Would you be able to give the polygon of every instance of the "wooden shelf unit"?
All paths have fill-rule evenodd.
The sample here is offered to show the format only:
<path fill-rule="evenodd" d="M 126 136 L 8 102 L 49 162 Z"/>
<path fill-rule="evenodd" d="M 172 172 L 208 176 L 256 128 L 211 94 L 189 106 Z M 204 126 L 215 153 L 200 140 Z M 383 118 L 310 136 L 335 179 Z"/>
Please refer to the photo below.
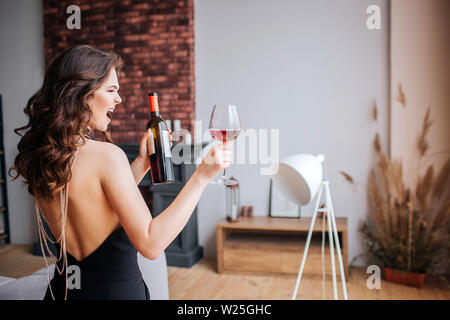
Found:
<path fill-rule="evenodd" d="M 217 260 L 217 273 L 241 273 L 264 274 L 297 274 L 302 257 L 307 235 L 311 221 L 311 217 L 297 218 L 275 218 L 263 216 L 241 218 L 239 222 L 231 223 L 225 220 L 219 223 L 216 228 Z M 304 274 L 321 275 L 322 271 L 321 247 L 322 243 L 322 218 L 317 218 L 315 224 L 304 269 Z M 336 222 L 345 272 L 348 276 L 347 218 L 336 218 Z M 325 249 L 324 253 L 325 269 L 327 275 L 331 275 L 331 265 L 328 238 L 328 225 L 325 220 Z M 340 274 L 339 265 L 336 250 L 335 252 L 335 264 L 337 276 Z"/>

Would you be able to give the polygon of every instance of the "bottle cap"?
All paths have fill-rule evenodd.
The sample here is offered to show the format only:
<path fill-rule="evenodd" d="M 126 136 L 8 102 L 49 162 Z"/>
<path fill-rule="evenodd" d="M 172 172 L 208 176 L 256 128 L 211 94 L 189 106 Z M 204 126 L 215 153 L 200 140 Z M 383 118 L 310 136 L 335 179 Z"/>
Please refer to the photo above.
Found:
<path fill-rule="evenodd" d="M 158 96 L 157 93 L 151 93 L 147 96 L 149 97 L 150 109 L 151 112 L 159 112 Z"/>

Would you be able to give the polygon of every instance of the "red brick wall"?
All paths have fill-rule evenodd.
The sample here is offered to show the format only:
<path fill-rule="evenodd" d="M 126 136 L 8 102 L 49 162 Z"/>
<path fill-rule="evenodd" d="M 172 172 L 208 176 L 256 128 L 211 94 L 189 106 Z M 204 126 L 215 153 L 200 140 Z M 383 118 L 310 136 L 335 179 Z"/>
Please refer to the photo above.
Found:
<path fill-rule="evenodd" d="M 123 102 L 115 112 L 111 124 L 111 132 L 114 143 L 138 143 L 145 130 L 145 126 L 150 116 L 147 100 L 148 93 L 154 91 L 159 93 L 160 110 L 163 118 L 173 120 L 180 119 L 182 126 L 193 132 L 193 122 L 195 117 L 194 41 L 193 0 L 103 0 L 93 1 L 89 0 L 69 1 L 43 0 L 44 10 L 44 37 L 46 66 L 53 57 L 67 48 L 79 44 L 87 44 L 115 51 L 123 58 L 124 64 L 119 80 L 121 88 L 120 92 Z M 78 5 L 81 10 L 81 30 L 69 30 L 66 25 L 67 18 L 72 14 L 65 13 L 69 5 Z"/>

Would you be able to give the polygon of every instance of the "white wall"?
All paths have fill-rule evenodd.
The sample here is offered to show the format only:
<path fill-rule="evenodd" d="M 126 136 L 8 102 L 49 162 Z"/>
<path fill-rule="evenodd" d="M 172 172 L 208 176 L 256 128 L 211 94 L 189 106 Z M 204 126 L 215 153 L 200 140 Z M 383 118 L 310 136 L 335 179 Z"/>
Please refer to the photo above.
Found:
<path fill-rule="evenodd" d="M 423 175 L 428 165 L 433 164 L 436 174 L 450 154 L 450 26 L 450 0 L 397 0 L 391 2 L 391 15 L 392 19 L 391 28 L 391 57 L 392 61 L 391 74 L 392 97 L 391 124 L 392 156 L 402 160 L 405 182 L 409 185 L 415 185 L 419 173 Z M 427 157 L 422 160 L 419 167 L 419 159 L 416 144 L 422 128 L 422 122 L 428 107 L 430 107 L 433 124 L 428 135 L 428 140 L 430 147 Z M 398 87 L 401 82 L 406 98 L 406 109 L 397 101 Z"/>
<path fill-rule="evenodd" d="M 43 31 L 42 20 L 42 2 L 34 0 L 1 0 L 0 5 L 0 91 L 3 98 L 4 138 L 5 145 L 6 165 L 7 169 L 11 167 L 17 152 L 17 144 L 20 138 L 12 131 L 16 128 L 27 124 L 27 119 L 23 111 L 29 98 L 37 91 L 42 84 L 44 71 Z M 11 182 L 8 175 L 7 183 L 10 217 L 11 239 L 13 243 L 31 243 L 37 240 L 37 229 L 33 201 L 21 179 Z"/>
<path fill-rule="evenodd" d="M 294 0 L 227 0 L 195 0 L 196 119 L 202 121 L 206 130 L 213 103 L 232 103 L 238 105 L 243 129 L 280 129 L 280 158 L 297 153 L 325 154 L 336 216 L 348 217 L 349 237 L 349 260 L 359 253 L 361 248 L 357 225 L 366 215 L 366 202 L 365 183 L 373 160 L 372 143 L 376 131 L 380 131 L 382 144 L 388 144 L 389 88 L 388 60 L 389 56 L 388 2 L 384 0 L 307 1 Z M 215 256 L 215 225 L 225 217 L 224 189 L 210 184 L 199 202 L 199 242 L 204 246 L 206 256 Z M 269 176 L 260 175 L 260 165 L 233 164 L 228 171 L 240 181 L 242 205 L 254 205 L 256 215 L 268 215 Z M 366 8 L 373 4 L 381 6 L 382 30 L 368 30 Z M 371 108 L 374 98 L 379 106 L 379 120 L 376 126 L 371 119 Z M 337 171 L 342 170 L 352 175 L 358 184 L 356 189 L 347 183 Z M 311 216 L 313 208 L 311 204 L 303 208 L 302 216 Z"/>

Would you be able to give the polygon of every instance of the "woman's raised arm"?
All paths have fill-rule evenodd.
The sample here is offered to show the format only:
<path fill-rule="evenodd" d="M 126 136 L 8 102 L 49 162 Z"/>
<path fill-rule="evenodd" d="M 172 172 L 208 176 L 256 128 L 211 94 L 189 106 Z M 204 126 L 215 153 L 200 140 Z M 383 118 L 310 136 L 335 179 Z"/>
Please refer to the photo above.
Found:
<path fill-rule="evenodd" d="M 181 231 L 186 224 L 208 183 L 220 172 L 229 166 L 231 158 L 231 146 L 228 143 L 217 145 L 210 150 L 201 163 L 169 207 L 152 220 L 150 212 L 137 186 L 136 181 L 125 154 L 120 148 L 111 144 L 105 149 L 104 164 L 100 170 L 100 178 L 102 186 L 111 205 L 131 241 L 142 255 L 150 259 L 156 259 Z"/>

